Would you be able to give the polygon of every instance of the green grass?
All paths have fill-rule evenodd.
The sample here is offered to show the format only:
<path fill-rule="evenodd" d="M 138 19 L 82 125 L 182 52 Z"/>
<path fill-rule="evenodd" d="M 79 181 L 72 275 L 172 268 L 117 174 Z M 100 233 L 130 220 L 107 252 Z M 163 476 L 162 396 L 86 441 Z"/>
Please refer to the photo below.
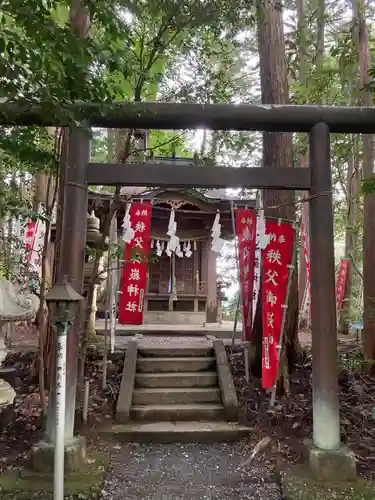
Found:
<path fill-rule="evenodd" d="M 354 482 L 324 482 L 315 480 L 309 476 L 307 471 L 302 468 L 295 468 L 284 476 L 282 483 L 284 498 L 286 500 L 375 500 L 375 485 L 367 481 L 360 479 Z"/>
<path fill-rule="evenodd" d="M 0 476 L 0 496 L 1 500 L 30 500 L 34 499 L 43 500 L 49 500 L 53 499 L 53 476 L 50 474 L 41 474 L 23 470 L 21 471 L 10 471 Z M 70 473 L 65 476 L 65 498 L 73 500 L 95 499 L 99 496 L 108 466 L 108 457 L 96 456 L 88 460 L 87 467 L 81 472 Z"/>

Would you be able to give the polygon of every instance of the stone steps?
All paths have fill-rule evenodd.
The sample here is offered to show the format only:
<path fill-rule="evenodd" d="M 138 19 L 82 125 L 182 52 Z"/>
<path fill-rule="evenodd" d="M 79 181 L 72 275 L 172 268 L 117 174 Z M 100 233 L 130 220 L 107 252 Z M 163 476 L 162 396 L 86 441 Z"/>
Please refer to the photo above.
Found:
<path fill-rule="evenodd" d="M 166 347 L 156 346 L 140 346 L 138 351 L 140 357 L 157 357 L 161 358 L 170 357 L 214 357 L 213 349 L 211 345 L 202 345 L 200 346 L 174 347 L 164 346 Z"/>
<path fill-rule="evenodd" d="M 139 344 L 134 340 L 130 344 L 125 358 L 123 376 L 117 408 L 117 420 L 125 434 L 124 440 L 171 442 L 205 441 L 235 439 L 249 432 L 248 428 L 238 427 L 225 421 L 236 422 L 237 416 L 238 402 L 223 342 L 215 340 L 212 344 L 179 346 L 163 346 Z"/>
<path fill-rule="evenodd" d="M 135 388 L 163 388 L 167 387 L 184 388 L 196 388 L 213 387 L 218 386 L 217 371 L 204 371 L 202 372 L 165 372 L 156 374 L 154 373 L 136 373 L 135 378 Z"/>
<path fill-rule="evenodd" d="M 221 393 L 219 387 L 199 387 L 191 388 L 160 387 L 156 388 L 136 388 L 133 392 L 133 405 L 161 405 L 172 404 L 177 405 L 181 404 L 206 403 L 221 403 Z"/>
<path fill-rule="evenodd" d="M 131 420 L 139 422 L 161 422 L 168 421 L 172 422 L 185 421 L 196 421 L 225 420 L 225 412 L 223 404 L 214 404 L 206 403 L 204 404 L 181 404 L 137 405 L 132 405 L 131 410 Z"/>
<path fill-rule="evenodd" d="M 175 372 L 198 372 L 207 370 L 211 370 L 215 367 L 216 363 L 215 357 L 209 357 L 204 356 L 200 357 L 140 357 L 137 359 L 136 366 L 137 372 L 148 373 Z"/>
<path fill-rule="evenodd" d="M 154 423 L 144 422 L 143 423 L 135 422 L 123 425 L 116 425 L 102 430 L 102 433 L 113 438 L 118 442 L 164 443 L 162 444 L 175 443 L 209 443 L 223 441 L 227 442 L 239 440 L 249 435 L 252 429 L 237 424 L 220 421 L 215 421 L 205 422 L 201 421 L 177 422 L 170 422 L 167 421 Z"/>
<path fill-rule="evenodd" d="M 131 420 L 137 422 L 145 422 L 210 421 L 217 421 L 225 418 L 225 410 L 223 404 L 216 371 L 216 359 L 211 345 L 181 348 L 153 347 L 140 347 L 136 365 L 135 387 L 132 398 L 132 405 L 130 413 Z M 154 383 L 154 387 L 137 387 L 146 381 Z M 194 384 L 194 387 L 186 387 L 187 384 Z"/>

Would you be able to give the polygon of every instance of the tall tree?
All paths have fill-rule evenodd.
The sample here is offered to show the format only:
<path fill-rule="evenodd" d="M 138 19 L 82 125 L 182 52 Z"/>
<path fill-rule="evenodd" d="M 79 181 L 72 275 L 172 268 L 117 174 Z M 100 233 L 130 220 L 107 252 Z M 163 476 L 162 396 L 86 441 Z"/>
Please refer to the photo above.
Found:
<path fill-rule="evenodd" d="M 298 82 L 301 87 L 305 86 L 307 78 L 308 69 L 308 24 L 307 19 L 306 4 L 305 0 L 297 0 L 296 4 L 297 16 L 297 29 L 296 33 L 297 37 L 298 61 Z M 299 267 L 298 288 L 299 308 L 301 308 L 307 283 L 307 271 L 305 259 L 304 249 L 303 245 L 300 245 L 299 254 Z M 304 168 L 308 168 L 307 145 L 306 137 L 301 137 L 297 145 L 297 149 L 299 156 L 300 167 Z M 301 208 L 306 234 L 308 235 L 309 231 L 308 224 L 309 217 L 308 204 L 304 203 Z M 303 192 L 302 195 L 307 197 L 308 192 Z"/>
<path fill-rule="evenodd" d="M 348 259 L 347 275 L 343 305 L 340 317 L 339 329 L 344 334 L 348 334 L 350 321 L 352 317 L 353 293 L 357 287 L 355 286 L 361 278 L 358 274 L 357 262 L 358 260 L 358 234 L 359 212 L 360 177 L 361 171 L 360 164 L 359 137 L 356 135 L 349 137 L 348 143 L 349 149 L 347 159 L 346 186 L 345 190 L 347 211 L 346 216 L 345 239 L 345 255 Z M 357 25 L 357 9 L 352 9 L 351 35 L 351 45 L 349 45 L 349 51 L 344 52 L 342 58 L 342 64 L 340 64 L 343 93 L 347 95 L 350 105 L 354 106 L 358 104 L 359 82 L 358 74 L 359 54 L 359 41 Z M 347 62 L 349 62 L 349 72 L 347 66 Z"/>
<path fill-rule="evenodd" d="M 288 104 L 289 100 L 287 67 L 285 53 L 283 14 L 281 3 L 277 0 L 257 0 L 258 34 L 261 92 L 262 104 Z M 293 158 L 292 135 L 284 133 L 273 133 L 263 132 L 263 163 L 264 167 L 292 168 Z M 296 358 L 299 346 L 297 332 L 298 306 L 298 281 L 297 272 L 294 271 L 289 300 L 285 334 L 287 359 L 283 359 L 283 368 L 287 369 L 287 360 L 291 365 Z M 290 220 L 295 220 L 294 194 L 290 191 L 270 190 L 265 192 L 265 213 L 269 216 L 279 217 Z"/>
<path fill-rule="evenodd" d="M 80 342 L 82 321 L 81 314 L 77 314 L 70 333 L 67 340 L 67 356 L 66 389 L 65 430 L 65 436 L 69 438 L 73 438 L 74 430 L 77 386 L 78 376 L 78 363 Z M 90 35 L 91 25 L 90 12 L 86 0 L 71 0 L 69 15 L 69 23 L 72 34 L 79 40 L 86 41 Z M 50 440 L 54 440 L 55 400 L 56 395 L 52 385 L 50 391 L 48 415 L 46 427 L 47 427 L 47 434 Z M 78 292 L 82 292 L 83 278 L 83 260 L 82 258 L 81 268 L 78 262 L 76 266 L 69 268 L 70 272 L 69 278 L 74 281 Z M 65 195 L 67 171 L 64 165 L 61 170 L 60 185 L 61 202 L 65 205 Z M 86 78 L 88 70 L 88 66 L 81 66 L 76 76 L 84 82 Z M 59 278 L 62 278 L 62 274 L 66 272 L 63 255 L 59 256 L 61 260 L 57 265 Z M 82 256 L 81 248 L 84 243 L 79 241 L 79 233 L 76 228 L 77 247 L 78 252 L 75 258 L 78 259 Z M 69 138 L 73 138 L 73 134 L 82 134 L 74 129 Z M 67 134 L 64 138 L 67 140 Z"/>
<path fill-rule="evenodd" d="M 363 353 L 366 359 L 374 359 L 375 353 L 375 254 L 374 250 L 375 244 L 375 192 L 365 191 L 364 198 L 363 254 L 364 300 L 364 306 Z M 359 84 L 361 104 L 370 107 L 373 103 L 372 95 L 369 86 L 370 80 L 369 73 L 371 65 L 371 61 L 369 47 L 369 42 L 368 27 L 366 21 L 366 3 L 362 0 L 354 0 L 353 9 L 355 13 L 354 32 L 358 40 L 359 56 L 359 66 L 360 70 L 359 79 Z M 372 135 L 363 135 L 363 177 L 365 181 L 374 177 L 374 140 Z"/>

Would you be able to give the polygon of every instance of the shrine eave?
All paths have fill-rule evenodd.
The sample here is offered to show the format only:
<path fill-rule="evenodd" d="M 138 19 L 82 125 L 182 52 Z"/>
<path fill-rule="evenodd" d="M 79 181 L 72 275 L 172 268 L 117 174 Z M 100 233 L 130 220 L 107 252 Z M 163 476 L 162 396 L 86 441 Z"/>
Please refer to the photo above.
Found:
<path fill-rule="evenodd" d="M 180 200 L 187 204 L 195 205 L 203 212 L 218 211 L 230 213 L 231 208 L 230 205 L 232 201 L 235 206 L 244 207 L 255 208 L 256 204 L 255 199 L 237 199 L 231 198 L 207 196 L 202 192 L 196 189 L 184 189 L 173 188 L 161 189 L 151 189 L 135 192 L 128 195 L 120 196 L 120 201 L 123 205 L 130 201 L 135 201 L 146 200 L 152 202 L 156 206 L 161 203 L 168 203 L 172 196 L 175 201 Z M 113 193 L 102 191 L 98 192 L 89 189 L 88 198 L 90 207 L 106 206 L 113 198 Z"/>

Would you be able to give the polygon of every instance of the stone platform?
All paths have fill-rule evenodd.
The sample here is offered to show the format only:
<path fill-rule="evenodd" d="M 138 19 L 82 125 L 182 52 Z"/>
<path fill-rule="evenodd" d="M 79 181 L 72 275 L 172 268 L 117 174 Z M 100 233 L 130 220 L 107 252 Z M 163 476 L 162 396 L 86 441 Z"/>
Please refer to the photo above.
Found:
<path fill-rule="evenodd" d="M 116 329 L 116 337 L 121 336 L 132 336 L 135 334 L 156 335 L 179 336 L 177 335 L 202 337 L 210 335 L 223 339 L 231 339 L 233 334 L 234 323 L 230 321 L 225 321 L 222 323 L 209 323 L 202 325 L 180 324 L 148 324 L 136 326 L 132 325 L 123 325 L 117 324 Z M 104 333 L 105 321 L 100 319 L 96 321 L 96 330 L 99 335 Z M 236 339 L 240 341 L 242 333 L 242 325 L 238 323 L 236 331 Z"/>

